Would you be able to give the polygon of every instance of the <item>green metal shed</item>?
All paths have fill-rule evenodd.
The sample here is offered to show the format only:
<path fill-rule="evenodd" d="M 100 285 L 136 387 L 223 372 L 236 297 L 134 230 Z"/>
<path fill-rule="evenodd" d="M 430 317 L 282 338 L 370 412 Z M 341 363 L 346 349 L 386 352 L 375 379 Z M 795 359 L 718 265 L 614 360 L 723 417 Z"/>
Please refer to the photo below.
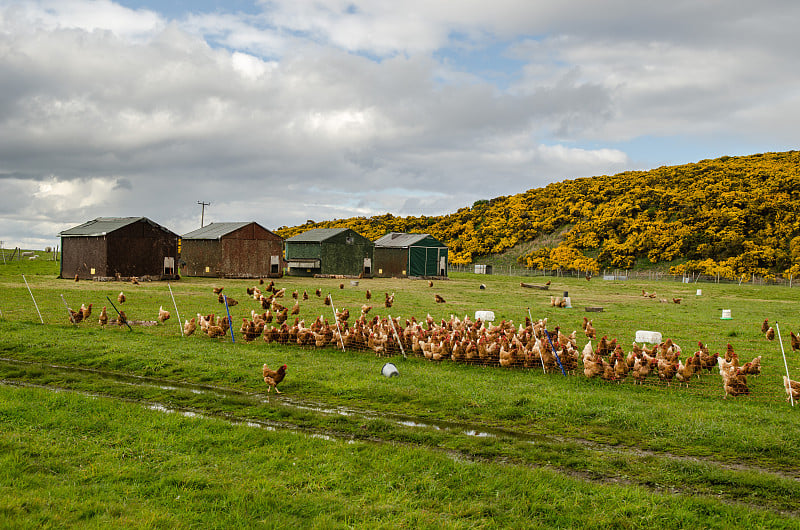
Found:
<path fill-rule="evenodd" d="M 428 234 L 415 234 L 392 232 L 382 237 L 375 242 L 375 263 L 376 277 L 447 277 L 448 247 L 437 239 Z"/>
<path fill-rule="evenodd" d="M 285 259 L 289 275 L 298 276 L 331 275 L 358 276 L 370 277 L 373 273 L 373 258 L 374 244 L 367 238 L 348 228 L 333 228 L 329 229 L 313 229 L 285 240 Z"/>

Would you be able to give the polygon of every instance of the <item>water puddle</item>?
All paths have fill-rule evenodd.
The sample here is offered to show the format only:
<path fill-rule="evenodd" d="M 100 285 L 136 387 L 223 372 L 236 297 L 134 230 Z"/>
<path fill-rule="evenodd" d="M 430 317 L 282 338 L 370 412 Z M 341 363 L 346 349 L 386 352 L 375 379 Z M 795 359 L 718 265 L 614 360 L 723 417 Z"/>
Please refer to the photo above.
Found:
<path fill-rule="evenodd" d="M 473 430 L 468 430 L 470 431 L 465 431 L 462 433 L 468 436 L 481 437 L 496 437 L 496 435 L 491 433 L 477 431 Z"/>

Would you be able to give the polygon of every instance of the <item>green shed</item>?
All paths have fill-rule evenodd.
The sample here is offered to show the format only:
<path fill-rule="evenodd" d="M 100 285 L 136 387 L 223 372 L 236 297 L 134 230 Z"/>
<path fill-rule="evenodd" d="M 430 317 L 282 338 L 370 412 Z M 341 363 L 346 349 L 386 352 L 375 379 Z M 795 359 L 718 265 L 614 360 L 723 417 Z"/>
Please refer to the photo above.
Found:
<path fill-rule="evenodd" d="M 373 258 L 374 244 L 367 238 L 348 228 L 332 228 L 330 229 L 313 229 L 289 238 L 285 240 L 285 260 L 289 275 L 298 276 L 330 275 L 359 276 L 371 277 L 373 273 Z"/>
<path fill-rule="evenodd" d="M 428 234 L 415 234 L 392 232 L 376 240 L 374 253 L 376 277 L 447 277 L 448 247 L 437 239 Z"/>

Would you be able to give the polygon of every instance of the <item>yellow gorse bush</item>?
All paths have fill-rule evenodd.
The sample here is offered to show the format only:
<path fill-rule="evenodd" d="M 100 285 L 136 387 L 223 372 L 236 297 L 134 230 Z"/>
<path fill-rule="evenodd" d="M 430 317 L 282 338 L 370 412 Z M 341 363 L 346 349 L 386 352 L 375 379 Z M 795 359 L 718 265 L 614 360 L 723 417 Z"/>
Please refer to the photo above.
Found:
<path fill-rule="evenodd" d="M 563 181 L 515 195 L 478 201 L 473 205 L 442 216 L 397 217 L 390 214 L 319 222 L 277 229 L 286 238 L 311 228 L 348 227 L 375 241 L 389 231 L 428 233 L 448 244 L 451 264 L 470 264 L 475 258 L 508 250 L 521 243 L 564 230 L 562 239 L 554 248 L 535 249 L 518 259 L 522 265 L 535 268 L 564 268 L 597 272 L 602 267 L 631 268 L 638 262 L 661 263 L 681 259 L 686 261 L 672 268 L 673 272 L 699 272 L 735 279 L 747 274 L 800 273 L 800 151 L 703 160 L 697 163 Z"/>

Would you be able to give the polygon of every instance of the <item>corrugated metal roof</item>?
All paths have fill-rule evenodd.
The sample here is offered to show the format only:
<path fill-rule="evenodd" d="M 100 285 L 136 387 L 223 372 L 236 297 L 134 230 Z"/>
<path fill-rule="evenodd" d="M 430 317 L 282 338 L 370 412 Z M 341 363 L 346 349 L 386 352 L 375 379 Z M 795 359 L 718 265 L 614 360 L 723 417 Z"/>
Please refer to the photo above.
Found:
<path fill-rule="evenodd" d="M 347 228 L 321 228 L 319 229 L 312 229 L 287 239 L 286 242 L 321 242 L 348 230 Z"/>
<path fill-rule="evenodd" d="M 252 223 L 250 222 L 215 222 L 183 235 L 182 239 L 206 240 L 211 239 L 219 239 L 226 235 Z"/>
<path fill-rule="evenodd" d="M 117 230 L 135 222 L 142 220 L 155 224 L 151 221 L 143 217 L 101 217 L 61 232 L 59 235 L 63 237 L 93 237 L 102 236 Z"/>
<path fill-rule="evenodd" d="M 409 247 L 429 237 L 435 240 L 430 234 L 413 234 L 405 233 L 391 232 L 375 241 L 375 245 L 379 247 L 385 247 L 404 248 Z M 446 246 L 442 244 L 441 246 Z"/>

